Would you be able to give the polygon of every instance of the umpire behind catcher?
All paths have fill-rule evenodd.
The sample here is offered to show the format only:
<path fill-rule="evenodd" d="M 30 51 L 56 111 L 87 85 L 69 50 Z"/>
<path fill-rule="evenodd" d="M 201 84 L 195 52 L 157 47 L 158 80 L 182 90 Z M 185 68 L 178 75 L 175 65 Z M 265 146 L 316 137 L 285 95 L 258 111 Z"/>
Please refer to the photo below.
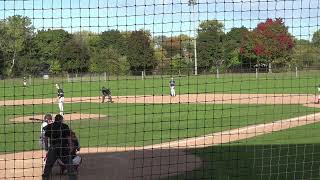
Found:
<path fill-rule="evenodd" d="M 72 157 L 71 153 L 74 149 L 73 144 L 71 137 L 71 131 L 68 125 L 63 123 L 63 116 L 59 114 L 55 115 L 55 119 L 54 123 L 50 124 L 49 124 L 44 128 L 45 134 L 45 144 L 50 143 L 47 155 L 47 158 L 43 174 L 42 176 L 43 180 L 49 180 L 49 177 L 53 166 L 57 159 L 59 159 L 65 164 L 68 171 L 69 180 L 75 180 L 77 179 L 77 175 L 72 164 Z"/>

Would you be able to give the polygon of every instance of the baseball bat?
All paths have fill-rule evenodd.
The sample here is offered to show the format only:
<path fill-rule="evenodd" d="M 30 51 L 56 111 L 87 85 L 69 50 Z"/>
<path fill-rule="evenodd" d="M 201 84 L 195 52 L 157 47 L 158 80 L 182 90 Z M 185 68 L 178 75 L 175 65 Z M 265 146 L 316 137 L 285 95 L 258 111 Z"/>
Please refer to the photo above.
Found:
<path fill-rule="evenodd" d="M 36 118 L 29 118 L 29 120 L 42 121 L 42 119 Z"/>

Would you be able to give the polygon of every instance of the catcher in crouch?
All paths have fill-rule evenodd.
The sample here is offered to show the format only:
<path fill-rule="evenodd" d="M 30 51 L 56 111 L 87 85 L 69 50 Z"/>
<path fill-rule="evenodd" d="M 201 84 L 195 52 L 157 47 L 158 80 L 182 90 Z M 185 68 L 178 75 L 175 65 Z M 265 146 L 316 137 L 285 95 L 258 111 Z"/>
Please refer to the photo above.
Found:
<path fill-rule="evenodd" d="M 71 140 L 73 143 L 73 149 L 71 151 L 71 155 L 72 161 L 74 168 L 75 171 L 78 172 L 78 168 L 80 165 L 82 161 L 82 158 L 76 153 L 80 151 L 80 145 L 77 137 L 74 131 L 70 130 Z M 57 160 L 57 161 L 60 167 L 60 174 L 64 174 L 64 173 L 67 169 L 67 165 L 60 159 Z"/>
<path fill-rule="evenodd" d="M 101 91 L 102 95 L 102 102 L 100 103 L 104 103 L 106 95 L 107 97 L 108 95 L 108 102 L 109 102 L 113 103 L 111 95 L 111 93 L 110 89 L 108 89 L 104 87 L 103 86 Z"/>

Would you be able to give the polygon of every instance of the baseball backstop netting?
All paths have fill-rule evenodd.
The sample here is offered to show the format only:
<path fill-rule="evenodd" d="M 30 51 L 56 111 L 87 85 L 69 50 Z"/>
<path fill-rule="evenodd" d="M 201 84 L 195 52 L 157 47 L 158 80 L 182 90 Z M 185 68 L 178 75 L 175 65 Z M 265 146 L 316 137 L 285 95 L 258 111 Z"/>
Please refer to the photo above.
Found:
<path fill-rule="evenodd" d="M 0 0 L 0 179 L 67 179 L 98 180 L 155 179 L 284 180 L 320 179 L 320 28 L 319 0 L 109 0 Z"/>

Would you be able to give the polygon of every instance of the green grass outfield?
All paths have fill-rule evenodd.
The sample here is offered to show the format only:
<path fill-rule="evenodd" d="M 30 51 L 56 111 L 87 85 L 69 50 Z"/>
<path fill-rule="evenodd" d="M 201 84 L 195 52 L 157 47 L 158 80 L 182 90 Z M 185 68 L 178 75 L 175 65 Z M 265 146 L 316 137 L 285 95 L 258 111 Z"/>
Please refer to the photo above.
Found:
<path fill-rule="evenodd" d="M 0 99 L 22 99 L 45 98 L 49 98 L 56 97 L 56 91 L 54 84 L 58 83 L 63 85 L 66 97 L 94 96 L 98 96 L 100 93 L 99 89 L 103 86 L 111 88 L 113 95 L 169 95 L 169 88 L 168 86 L 170 77 L 166 76 L 148 76 L 144 81 L 139 77 L 128 76 L 126 77 L 109 77 L 109 81 L 95 81 L 92 79 L 85 78 L 77 82 L 66 82 L 66 80 L 59 78 L 52 78 L 48 80 L 38 79 L 34 79 L 32 85 L 24 89 L 22 86 L 22 79 L 8 80 L 4 80 L 0 81 Z M 316 91 L 316 87 L 320 82 L 320 72 L 318 71 L 300 73 L 297 79 L 293 73 L 284 73 L 260 74 L 259 79 L 256 79 L 254 74 L 224 74 L 220 79 L 216 79 L 214 75 L 187 76 L 175 77 L 176 83 L 177 84 L 176 89 L 177 94 L 185 94 L 189 93 L 193 94 L 206 93 L 290 93 L 306 94 L 307 93 L 314 94 Z"/>
<path fill-rule="evenodd" d="M 320 109 L 309 108 L 298 105 L 227 105 L 167 104 L 109 104 L 80 103 L 76 104 L 67 104 L 65 108 L 73 112 L 90 113 L 98 113 L 107 115 L 109 117 L 98 120 L 86 120 L 67 122 L 76 132 L 81 142 L 81 147 L 92 146 L 140 146 L 175 140 L 179 138 L 193 137 L 206 134 L 249 125 L 269 122 L 313 113 L 320 110 Z M 0 148 L 1 152 L 24 151 L 38 149 L 38 142 L 40 127 L 40 123 L 13 123 L 8 120 L 15 116 L 38 114 L 43 114 L 47 112 L 57 112 L 57 105 L 14 106 L 0 107 Z"/>
<path fill-rule="evenodd" d="M 167 179 L 201 179 L 238 180 L 320 180 L 320 123 L 303 126 L 294 128 L 256 137 L 249 139 L 222 145 L 189 151 L 200 157 L 204 162 L 204 166 L 192 172 Z"/>

